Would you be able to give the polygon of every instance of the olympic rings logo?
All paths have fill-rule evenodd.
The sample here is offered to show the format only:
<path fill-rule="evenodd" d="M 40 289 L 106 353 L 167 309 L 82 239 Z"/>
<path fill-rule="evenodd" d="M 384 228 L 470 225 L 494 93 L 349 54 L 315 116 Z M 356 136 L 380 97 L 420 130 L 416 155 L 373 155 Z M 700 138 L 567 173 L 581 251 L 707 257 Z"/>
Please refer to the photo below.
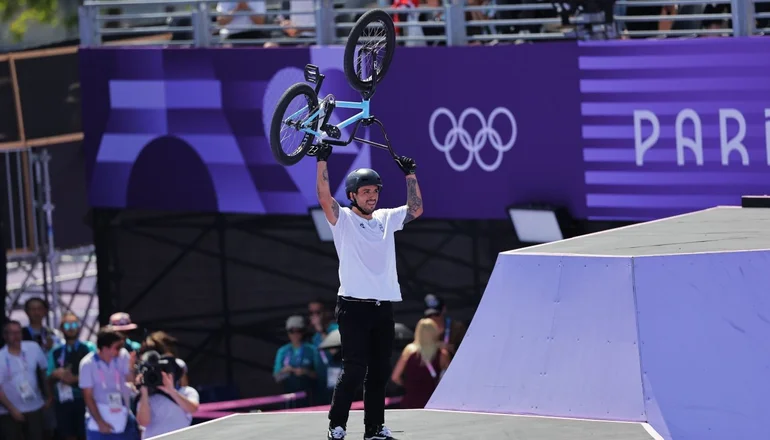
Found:
<path fill-rule="evenodd" d="M 508 151 L 514 146 L 517 136 L 517 124 L 514 116 L 507 108 L 497 107 L 491 112 L 487 120 L 477 108 L 467 108 L 461 113 L 459 120 L 455 118 L 454 114 L 446 108 L 440 107 L 432 113 L 429 123 L 429 132 L 430 138 L 435 148 L 444 153 L 448 163 L 455 171 L 461 172 L 467 170 L 475 160 L 479 167 L 488 172 L 492 172 L 498 169 L 502 162 L 504 153 Z M 512 126 L 511 137 L 507 142 L 503 143 L 500 134 L 492 126 L 498 116 L 506 116 Z M 442 143 L 436 138 L 435 125 L 437 118 L 443 114 L 450 120 L 451 126 Z M 488 142 L 497 152 L 497 156 L 493 163 L 489 164 L 484 162 L 480 156 L 480 151 Z M 468 157 L 461 163 L 456 163 L 450 154 L 458 142 L 468 151 Z M 465 121 L 471 115 L 480 121 L 482 127 L 473 137 L 464 127 Z"/>

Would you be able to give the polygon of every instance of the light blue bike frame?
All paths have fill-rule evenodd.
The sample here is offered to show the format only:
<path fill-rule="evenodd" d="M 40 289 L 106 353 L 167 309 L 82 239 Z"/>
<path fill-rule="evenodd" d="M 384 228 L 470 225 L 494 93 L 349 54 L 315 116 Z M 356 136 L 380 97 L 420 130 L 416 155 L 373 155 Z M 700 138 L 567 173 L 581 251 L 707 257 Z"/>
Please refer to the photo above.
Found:
<path fill-rule="evenodd" d="M 361 111 L 356 114 L 336 125 L 337 128 L 341 130 L 350 125 L 362 119 L 370 118 L 370 108 L 368 99 L 360 102 L 340 101 L 335 101 L 335 109 L 338 108 L 357 109 Z M 325 138 L 324 133 L 308 128 L 312 122 L 318 119 L 323 119 L 322 109 L 320 107 L 303 123 L 303 127 L 301 131 L 311 134 L 321 139 Z M 291 119 L 295 117 L 301 112 L 305 110 L 308 107 L 306 106 L 285 119 Z"/>

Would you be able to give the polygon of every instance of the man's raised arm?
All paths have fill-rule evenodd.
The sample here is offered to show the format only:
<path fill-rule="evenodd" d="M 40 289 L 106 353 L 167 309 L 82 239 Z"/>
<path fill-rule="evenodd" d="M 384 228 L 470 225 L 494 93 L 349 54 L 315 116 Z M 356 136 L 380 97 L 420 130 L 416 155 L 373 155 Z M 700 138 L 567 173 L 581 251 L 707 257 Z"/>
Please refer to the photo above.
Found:
<path fill-rule="evenodd" d="M 404 224 L 408 223 L 420 216 L 423 212 L 423 203 L 421 193 L 415 172 L 416 168 L 416 164 L 414 160 L 405 156 L 401 156 L 396 161 L 399 167 L 406 174 L 407 192 L 407 213 L 404 220 Z"/>
<path fill-rule="evenodd" d="M 327 219 L 332 225 L 336 225 L 339 215 L 340 206 L 333 197 L 330 190 L 327 164 L 327 160 L 332 150 L 330 146 L 320 146 L 317 155 L 317 194 L 320 206 L 322 207 Z"/>

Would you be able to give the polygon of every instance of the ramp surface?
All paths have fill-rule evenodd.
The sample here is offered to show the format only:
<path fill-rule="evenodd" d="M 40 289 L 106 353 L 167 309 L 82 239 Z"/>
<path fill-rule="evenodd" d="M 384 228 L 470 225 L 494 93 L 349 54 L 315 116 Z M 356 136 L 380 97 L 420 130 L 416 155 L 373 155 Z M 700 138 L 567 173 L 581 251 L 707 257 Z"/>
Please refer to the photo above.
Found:
<path fill-rule="evenodd" d="M 387 410 L 386 423 L 397 440 L 482 440 L 503 439 L 526 440 L 655 440 L 642 423 L 624 423 L 486 414 L 463 413 L 425 410 Z M 276 440 L 304 440 L 325 438 L 328 421 L 326 412 L 296 412 L 292 413 L 275 413 L 245 414 L 227 417 L 154 438 L 161 440 L 202 440 L 217 439 L 240 440 L 265 439 Z M 359 439 L 363 437 L 363 411 L 352 411 L 348 426 L 347 439 Z"/>
<path fill-rule="evenodd" d="M 427 407 L 439 409 L 526 414 L 613 420 L 645 420 L 632 287 L 631 260 L 624 258 L 565 257 L 556 255 L 500 255 L 482 300 L 457 354 Z"/>
<path fill-rule="evenodd" d="M 770 390 L 770 268 L 770 251 L 703 254 L 634 258 L 635 285 L 645 396 L 649 421 L 662 436 L 675 439 L 708 440 L 712 439 L 749 440 L 770 438 L 770 429 L 766 420 Z"/>
<path fill-rule="evenodd" d="M 720 208 L 541 246 L 500 254 L 489 283 L 462 345 L 428 404 L 427 408 L 648 422 L 662 438 L 673 440 L 752 440 L 770 437 L 765 420 L 770 392 L 770 320 L 770 250 L 750 250 L 770 248 L 770 209 Z"/>
<path fill-rule="evenodd" d="M 667 254 L 686 254 L 698 252 L 713 252 L 759 250 L 770 249 L 770 209 L 730 207 L 718 207 L 682 215 L 545 244 L 528 247 L 506 252 L 516 254 L 548 253 L 590 255 L 636 256 Z"/>

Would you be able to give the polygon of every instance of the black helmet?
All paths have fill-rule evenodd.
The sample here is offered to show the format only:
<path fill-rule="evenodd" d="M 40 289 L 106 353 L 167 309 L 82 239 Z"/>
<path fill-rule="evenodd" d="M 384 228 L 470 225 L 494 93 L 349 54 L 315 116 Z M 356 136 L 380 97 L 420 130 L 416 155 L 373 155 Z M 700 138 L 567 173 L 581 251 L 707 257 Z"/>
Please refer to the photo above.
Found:
<path fill-rule="evenodd" d="M 357 193 L 358 189 L 364 186 L 371 185 L 376 185 L 380 190 L 382 187 L 382 183 L 380 175 L 372 169 L 364 168 L 354 170 L 348 175 L 345 182 L 346 195 L 353 193 Z"/>

